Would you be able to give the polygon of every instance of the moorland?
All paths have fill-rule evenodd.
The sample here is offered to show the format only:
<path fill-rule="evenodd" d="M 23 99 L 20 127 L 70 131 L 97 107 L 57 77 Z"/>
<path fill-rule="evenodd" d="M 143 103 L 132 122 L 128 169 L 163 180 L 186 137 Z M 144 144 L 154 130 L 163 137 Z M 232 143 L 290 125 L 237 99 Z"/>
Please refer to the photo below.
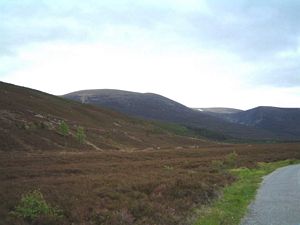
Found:
<path fill-rule="evenodd" d="M 231 168 L 244 167 L 255 168 L 258 162 L 271 162 L 288 159 L 300 159 L 300 143 L 264 141 L 260 143 L 254 142 L 235 143 L 225 142 L 181 131 L 186 129 L 179 124 L 173 126 L 134 118 L 97 106 L 83 104 L 34 90 L 0 82 L 0 186 L 0 225 L 27 225 L 31 224 L 50 225 L 58 224 L 65 225 L 101 224 L 110 225 L 177 225 L 193 224 L 197 217 L 196 210 L 208 205 L 222 196 L 223 188 L 233 183 L 237 178 L 227 171 Z M 78 128 L 82 128 L 85 135 L 83 141 L 77 137 Z M 61 123 L 67 124 L 67 132 L 62 132 Z M 38 193 L 39 201 L 34 198 L 33 193 Z"/>

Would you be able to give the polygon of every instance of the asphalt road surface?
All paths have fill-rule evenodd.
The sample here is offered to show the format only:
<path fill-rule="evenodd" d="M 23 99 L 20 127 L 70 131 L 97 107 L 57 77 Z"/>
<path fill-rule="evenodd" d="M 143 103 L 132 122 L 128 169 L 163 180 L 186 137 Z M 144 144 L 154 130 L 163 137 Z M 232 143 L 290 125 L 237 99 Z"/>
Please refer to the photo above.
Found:
<path fill-rule="evenodd" d="M 300 225 L 300 165 L 293 165 L 291 166 L 281 168 L 266 176 L 257 194 L 256 198 L 252 204 L 248 207 L 248 212 L 240 225 Z"/>

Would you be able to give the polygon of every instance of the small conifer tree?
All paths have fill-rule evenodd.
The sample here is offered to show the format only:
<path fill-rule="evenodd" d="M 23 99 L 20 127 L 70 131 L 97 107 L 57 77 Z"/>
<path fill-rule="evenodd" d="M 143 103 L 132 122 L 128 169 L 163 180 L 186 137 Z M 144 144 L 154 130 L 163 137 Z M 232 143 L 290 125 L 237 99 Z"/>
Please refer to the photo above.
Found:
<path fill-rule="evenodd" d="M 59 126 L 59 133 L 63 135 L 63 136 L 67 136 L 69 133 L 69 128 L 66 122 L 64 121 L 62 121 Z"/>
<path fill-rule="evenodd" d="M 83 126 L 82 128 L 81 126 L 77 128 L 76 136 L 78 141 L 79 141 L 80 144 L 83 144 L 85 142 L 86 136 L 86 135 L 84 131 Z"/>

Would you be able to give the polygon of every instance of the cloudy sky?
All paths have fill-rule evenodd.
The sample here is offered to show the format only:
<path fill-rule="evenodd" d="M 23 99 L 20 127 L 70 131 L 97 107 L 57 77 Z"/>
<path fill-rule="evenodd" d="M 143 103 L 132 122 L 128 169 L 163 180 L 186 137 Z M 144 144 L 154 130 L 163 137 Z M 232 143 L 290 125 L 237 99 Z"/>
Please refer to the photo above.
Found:
<path fill-rule="evenodd" d="M 300 0 L 142 0 L 10 0 L 0 0 L 0 80 L 32 88 L 59 95 L 78 90 L 107 88 L 133 91 L 158 93 L 192 107 L 203 107 L 222 106 L 246 109 L 261 105 L 269 105 L 285 107 L 300 107 Z"/>

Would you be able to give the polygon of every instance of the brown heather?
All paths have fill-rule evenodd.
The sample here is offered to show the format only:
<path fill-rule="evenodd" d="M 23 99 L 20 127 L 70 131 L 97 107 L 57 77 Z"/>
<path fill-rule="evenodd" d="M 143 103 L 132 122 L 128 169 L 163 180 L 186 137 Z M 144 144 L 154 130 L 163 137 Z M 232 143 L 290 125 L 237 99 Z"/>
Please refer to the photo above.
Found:
<path fill-rule="evenodd" d="M 10 213 L 18 203 L 23 193 L 38 189 L 42 192 L 46 200 L 50 204 L 58 207 L 63 211 L 64 217 L 58 220 L 51 218 L 42 217 L 35 220 L 31 224 L 65 224 L 84 225 L 91 224 L 118 225 L 122 224 L 131 225 L 175 225 L 192 224 L 193 209 L 209 203 L 220 194 L 221 188 L 231 183 L 235 179 L 223 171 L 216 170 L 213 165 L 212 160 L 225 160 L 234 150 L 238 156 L 238 166 L 244 166 L 253 167 L 257 161 L 267 162 L 295 158 L 300 159 L 300 144 L 288 144 L 233 145 L 219 145 L 194 149 L 190 148 L 162 150 L 150 150 L 125 152 L 119 151 L 96 152 L 90 151 L 50 151 L 38 153 L 20 152 L 1 152 L 0 157 L 0 225 L 24 225 L 30 224 L 18 218 L 14 218 Z"/>
<path fill-rule="evenodd" d="M 134 119 L 112 111 L 88 105 L 84 105 L 40 92 L 0 82 L 0 225 L 150 225 L 180 225 L 191 224 L 194 217 L 193 209 L 206 205 L 219 196 L 223 187 L 232 183 L 235 178 L 224 171 L 223 166 L 244 166 L 253 167 L 258 162 L 262 161 L 266 162 L 287 159 L 300 158 L 300 144 L 267 144 L 245 145 L 221 144 L 208 140 L 179 136 L 150 122 Z M 37 190 L 41 193 L 47 204 L 58 208 L 63 215 L 62 219 L 43 215 L 30 222 L 16 216 L 12 213 L 19 204 L 22 195 Z M 86 135 L 85 143 L 80 143 L 76 138 L 76 130 L 82 126 Z M 68 135 L 62 135 L 57 128 L 63 120 L 69 127 Z"/>

